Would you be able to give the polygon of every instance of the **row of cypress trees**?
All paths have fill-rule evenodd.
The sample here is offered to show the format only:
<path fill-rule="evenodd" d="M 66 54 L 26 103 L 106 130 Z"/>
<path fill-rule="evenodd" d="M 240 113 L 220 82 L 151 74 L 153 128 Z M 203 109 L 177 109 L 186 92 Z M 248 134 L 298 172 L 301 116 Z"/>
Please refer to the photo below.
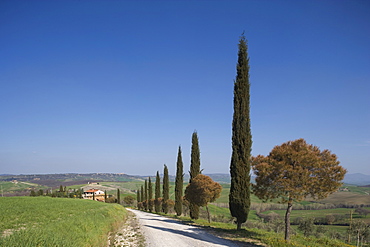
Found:
<path fill-rule="evenodd" d="M 182 153 L 181 146 L 179 146 L 178 151 L 176 168 L 175 191 L 175 203 L 169 197 L 169 182 L 168 167 L 164 164 L 163 180 L 163 184 L 162 195 L 160 189 L 160 178 L 158 170 L 156 175 L 155 190 L 155 197 L 153 200 L 152 193 L 152 185 L 150 176 L 148 185 L 146 179 L 143 186 L 141 186 L 141 189 L 137 191 L 137 197 L 138 205 L 139 209 L 143 209 L 152 212 L 154 204 L 154 208 L 155 212 L 161 212 L 168 213 L 169 207 L 173 205 L 176 213 L 179 217 L 183 212 L 183 202 L 184 204 L 183 195 L 183 180 L 184 176 L 183 169 Z M 190 178 L 189 183 L 191 183 L 192 179 L 201 173 L 200 166 L 200 153 L 198 136 L 195 130 L 192 135 L 191 161 L 190 170 Z M 199 206 L 192 203 L 189 204 L 190 217 L 194 219 L 199 218 Z"/>
<path fill-rule="evenodd" d="M 240 38 L 238 46 L 238 60 L 236 68 L 237 74 L 234 83 L 234 101 L 233 99 L 234 110 L 232 124 L 232 153 L 230 165 L 231 184 L 229 196 L 229 208 L 232 216 L 236 218 L 237 230 L 241 229 L 241 224 L 247 221 L 250 208 L 250 184 L 251 156 L 252 140 L 250 118 L 250 93 L 249 70 L 249 62 L 247 41 L 243 33 Z M 162 211 L 168 213 L 169 195 L 169 189 L 168 170 L 166 164 L 164 167 L 163 190 L 163 199 L 160 198 L 160 178 L 157 171 L 154 203 L 156 212 L 159 212 L 159 205 L 162 201 Z M 179 147 L 177 161 L 177 165 L 175 189 L 175 210 L 178 216 L 182 214 L 183 196 L 183 164 L 182 160 L 181 147 Z M 191 158 L 190 171 L 190 184 L 197 175 L 201 174 L 200 165 L 200 157 L 199 142 L 196 130 L 192 136 Z M 142 205 L 146 203 L 145 209 L 151 211 L 151 184 L 147 189 L 145 180 L 145 188 L 141 187 L 141 192 L 137 194 L 138 200 Z M 196 219 L 199 217 L 199 207 L 191 202 L 189 208 L 191 218 Z M 147 190 L 149 190 L 149 195 L 145 195 Z M 151 183 L 149 177 L 149 185 Z"/>

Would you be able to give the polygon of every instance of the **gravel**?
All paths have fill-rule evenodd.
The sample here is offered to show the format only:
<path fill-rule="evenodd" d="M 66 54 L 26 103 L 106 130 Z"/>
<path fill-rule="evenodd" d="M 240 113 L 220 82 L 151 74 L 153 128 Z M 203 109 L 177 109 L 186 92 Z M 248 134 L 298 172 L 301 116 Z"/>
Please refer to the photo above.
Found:
<path fill-rule="evenodd" d="M 184 224 L 176 220 L 157 215 L 136 210 L 128 209 L 136 215 L 142 232 L 146 240 L 146 246 L 153 247 L 164 247 L 168 246 L 173 247 L 186 247 L 190 246 L 194 247 L 199 246 L 206 247 L 210 246 L 214 247 L 218 246 L 219 247 L 225 246 L 229 247 L 252 246 L 250 245 L 242 245 L 213 235 L 198 227 Z"/>

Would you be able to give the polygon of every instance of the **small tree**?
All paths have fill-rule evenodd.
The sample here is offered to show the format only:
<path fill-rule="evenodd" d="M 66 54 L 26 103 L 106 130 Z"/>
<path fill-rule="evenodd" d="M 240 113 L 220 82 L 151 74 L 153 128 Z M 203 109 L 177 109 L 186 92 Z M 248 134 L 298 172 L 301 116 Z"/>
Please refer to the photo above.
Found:
<path fill-rule="evenodd" d="M 135 199 L 133 196 L 129 195 L 127 197 L 126 195 L 123 199 L 123 200 L 125 204 L 130 206 L 134 203 Z"/>
<path fill-rule="evenodd" d="M 30 191 L 30 196 L 35 197 L 37 196 L 36 192 L 33 190 Z"/>
<path fill-rule="evenodd" d="M 252 158 L 253 168 L 256 175 L 256 183 L 252 185 L 254 194 L 259 198 L 265 201 L 278 198 L 280 203 L 286 203 L 288 205 L 285 216 L 285 240 L 289 241 L 290 233 L 290 215 L 294 201 L 300 201 L 310 195 L 312 198 L 322 199 L 334 192 L 341 186 L 346 170 L 339 165 L 336 155 L 327 150 L 322 151 L 317 147 L 306 143 L 305 139 L 300 139 L 287 142 L 279 146 L 274 147 L 268 156 L 259 156 Z"/>
<path fill-rule="evenodd" d="M 107 200 L 107 191 L 105 189 L 104 194 L 104 202 L 108 201 Z"/>
<path fill-rule="evenodd" d="M 222 186 L 218 183 L 213 181 L 210 177 L 205 175 L 200 174 L 191 180 L 193 181 L 187 185 L 185 192 L 185 197 L 189 202 L 194 204 L 200 207 L 206 207 L 207 211 L 208 219 L 209 224 L 210 222 L 210 215 L 208 207 L 208 203 L 213 202 L 219 197 L 222 190 Z"/>
<path fill-rule="evenodd" d="M 298 227 L 299 230 L 303 232 L 304 236 L 307 237 L 313 234 L 315 228 L 314 221 L 316 219 L 312 218 L 304 218 L 300 220 Z"/>
<path fill-rule="evenodd" d="M 155 211 L 156 213 L 160 212 L 160 178 L 158 170 L 156 175 L 155 190 L 155 202 L 154 200 L 155 207 Z"/>
<path fill-rule="evenodd" d="M 370 226 L 366 223 L 364 221 L 360 220 L 353 223 L 352 224 L 348 231 L 349 231 L 350 234 L 356 238 L 357 245 L 355 246 L 362 246 L 363 242 L 370 237 Z"/>
<path fill-rule="evenodd" d="M 183 170 L 183 164 L 182 157 L 181 146 L 179 146 L 177 160 L 176 180 L 175 183 L 175 204 L 174 208 L 178 217 L 179 216 L 182 214 L 182 208 L 183 188 L 183 175 L 184 177 Z"/>
<path fill-rule="evenodd" d="M 167 201 L 169 198 L 169 182 L 168 169 L 166 165 L 164 165 L 164 169 L 163 186 L 163 196 L 162 209 L 165 214 L 169 213 L 168 212 L 168 208 Z"/>

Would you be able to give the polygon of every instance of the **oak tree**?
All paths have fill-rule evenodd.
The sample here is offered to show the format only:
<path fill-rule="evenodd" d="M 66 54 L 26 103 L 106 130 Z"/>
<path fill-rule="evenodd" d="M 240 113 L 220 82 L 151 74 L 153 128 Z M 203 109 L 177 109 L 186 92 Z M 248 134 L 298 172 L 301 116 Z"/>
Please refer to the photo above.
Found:
<path fill-rule="evenodd" d="M 293 141 L 289 141 L 279 146 L 274 147 L 267 157 L 261 155 L 252 158 L 253 168 L 256 175 L 256 183 L 252 186 L 254 194 L 259 198 L 265 201 L 274 199 L 278 199 L 278 202 L 287 204 L 287 208 L 285 216 L 285 240 L 289 241 L 290 217 L 293 203 L 300 201 L 309 196 L 316 199 L 322 199 L 334 192 L 341 186 L 346 170 L 340 165 L 336 155 L 327 150 L 320 151 L 319 147 L 306 143 L 305 139 L 300 139 Z"/>

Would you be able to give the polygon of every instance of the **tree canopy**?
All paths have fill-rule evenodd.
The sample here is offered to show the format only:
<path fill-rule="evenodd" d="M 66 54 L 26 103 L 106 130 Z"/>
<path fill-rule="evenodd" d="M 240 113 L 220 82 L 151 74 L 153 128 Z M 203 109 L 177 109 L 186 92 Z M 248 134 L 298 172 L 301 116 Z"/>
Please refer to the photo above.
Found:
<path fill-rule="evenodd" d="M 302 200 L 308 196 L 317 199 L 322 199 L 334 192 L 341 186 L 346 170 L 340 165 L 336 155 L 327 150 L 320 151 L 319 147 L 306 143 L 305 139 L 300 139 L 293 141 L 289 141 L 279 146 L 274 147 L 267 157 L 261 155 L 252 158 L 253 168 L 256 175 L 256 183 L 252 186 L 254 194 L 259 198 L 265 201 L 274 199 L 278 199 L 280 203 L 287 203 L 288 205 L 285 219 L 286 223 L 285 235 L 285 239 L 289 240 L 290 213 L 292 209 L 293 202 Z"/>
<path fill-rule="evenodd" d="M 185 192 L 185 199 L 194 204 L 200 207 L 201 206 L 206 206 L 207 208 L 208 215 L 208 219 L 210 222 L 209 212 L 207 207 L 208 203 L 213 202 L 219 197 L 222 190 L 222 188 L 220 184 L 216 182 L 215 182 L 208 176 L 201 174 L 198 175 L 191 180 L 193 181 L 187 185 Z"/>

